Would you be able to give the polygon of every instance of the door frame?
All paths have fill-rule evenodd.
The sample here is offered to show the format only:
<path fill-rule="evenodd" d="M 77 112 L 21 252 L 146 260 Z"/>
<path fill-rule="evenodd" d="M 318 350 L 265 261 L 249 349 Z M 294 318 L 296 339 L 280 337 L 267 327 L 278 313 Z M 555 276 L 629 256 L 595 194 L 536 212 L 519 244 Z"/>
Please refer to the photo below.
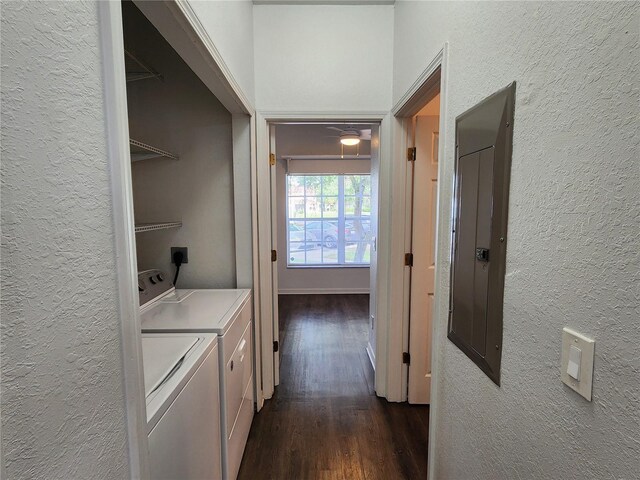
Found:
<path fill-rule="evenodd" d="M 445 149 L 448 138 L 447 132 L 448 42 L 442 47 L 392 109 L 395 166 L 393 183 L 394 195 L 398 200 L 394 202 L 391 229 L 402 233 L 394 241 L 391 254 L 394 260 L 391 271 L 390 309 L 392 318 L 402 318 L 402 326 L 392 346 L 397 352 L 408 351 L 409 341 L 409 317 L 410 269 L 404 266 L 402 260 L 407 247 L 411 242 L 411 208 L 408 187 L 410 177 L 407 158 L 408 136 L 412 130 L 413 117 L 424 104 L 434 86 L 434 79 L 440 74 L 440 98 L 438 187 L 437 191 L 438 209 L 436 214 L 435 297 L 432 330 L 432 377 L 429 427 L 428 478 L 434 478 L 435 470 L 434 450 L 437 442 L 440 370 L 439 353 L 442 346 L 435 344 L 436 340 L 443 337 L 440 333 L 445 331 L 448 318 L 448 301 L 443 303 L 442 298 L 448 299 L 449 292 L 448 273 L 450 269 L 449 247 L 451 238 L 447 233 L 451 208 L 449 189 L 442 184 L 453 175 L 447 175 L 445 170 L 454 168 L 445 161 Z M 401 402 L 407 400 L 408 366 L 402 364 L 393 386 Z"/>
<path fill-rule="evenodd" d="M 122 375 L 124 387 L 124 407 L 126 414 L 126 431 L 130 478 L 149 479 L 149 466 L 145 395 L 143 377 L 140 314 L 137 291 L 137 268 L 130 158 L 121 2 L 98 2 L 98 23 L 104 83 L 104 107 L 107 127 L 106 137 L 113 207 L 114 241 L 116 248 L 116 275 L 118 286 L 122 358 Z M 254 108 L 249 102 L 232 75 L 202 24 L 187 2 L 171 0 L 163 2 L 136 2 L 136 4 L 209 89 L 231 113 L 233 118 L 234 174 L 237 160 L 249 166 L 256 152 L 252 141 Z M 236 229 L 241 224 L 246 232 L 251 216 L 250 210 L 255 212 L 255 198 L 251 203 L 247 202 L 235 210 Z M 245 282 L 254 272 L 250 272 L 251 266 L 246 260 L 244 250 L 236 251 L 238 270 Z M 247 192 L 252 191 L 256 181 L 250 183 L 248 178 L 234 176 L 234 188 L 240 187 Z M 259 363 L 255 372 L 258 382 L 260 370 Z"/>
<path fill-rule="evenodd" d="M 125 396 L 126 421 L 130 472 L 131 478 L 149 478 L 149 465 L 145 391 L 144 389 L 139 301 L 136 294 L 137 278 L 137 263 L 135 238 L 129 136 L 121 4 L 117 2 L 98 2 L 100 40 L 103 62 L 106 130 L 113 209 L 114 235 L 119 302 L 122 358 L 122 372 Z"/>
<path fill-rule="evenodd" d="M 261 293 L 260 300 L 256 305 L 263 322 L 263 328 L 261 332 L 262 358 L 262 379 L 263 399 L 272 398 L 277 380 L 274 375 L 273 354 L 274 329 L 277 325 L 273 317 L 273 302 L 277 295 L 273 288 L 272 269 L 278 267 L 271 259 L 273 218 L 271 208 L 271 189 L 269 155 L 269 127 L 271 123 L 294 122 L 374 122 L 380 124 L 380 174 L 378 186 L 378 194 L 380 198 L 388 198 L 390 193 L 391 159 L 390 117 L 388 112 L 277 112 L 257 111 L 255 115 L 256 127 L 256 153 L 252 169 L 255 173 L 256 181 L 257 208 L 253 213 L 257 228 L 258 245 L 253 254 L 258 261 L 258 284 Z M 375 391 L 380 396 L 386 396 L 387 392 L 388 343 L 390 328 L 388 312 L 388 271 L 389 267 L 390 213 L 390 206 L 386 203 L 378 208 L 378 269 L 376 293 L 377 327 L 375 367 Z"/>

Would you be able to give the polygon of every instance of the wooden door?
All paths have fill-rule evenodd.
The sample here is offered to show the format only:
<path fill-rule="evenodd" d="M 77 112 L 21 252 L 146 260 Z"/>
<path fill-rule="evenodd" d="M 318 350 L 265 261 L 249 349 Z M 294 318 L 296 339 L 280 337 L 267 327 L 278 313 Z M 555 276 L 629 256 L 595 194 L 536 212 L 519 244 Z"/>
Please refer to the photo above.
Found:
<path fill-rule="evenodd" d="M 415 123 L 415 136 L 416 158 L 414 163 L 413 186 L 413 199 L 412 240 L 413 266 L 411 271 L 409 347 L 410 359 L 408 389 L 408 402 L 415 404 L 430 404 L 431 376 L 431 339 L 434 301 L 435 252 L 436 230 L 438 155 L 438 136 L 439 116 L 417 116 Z"/>

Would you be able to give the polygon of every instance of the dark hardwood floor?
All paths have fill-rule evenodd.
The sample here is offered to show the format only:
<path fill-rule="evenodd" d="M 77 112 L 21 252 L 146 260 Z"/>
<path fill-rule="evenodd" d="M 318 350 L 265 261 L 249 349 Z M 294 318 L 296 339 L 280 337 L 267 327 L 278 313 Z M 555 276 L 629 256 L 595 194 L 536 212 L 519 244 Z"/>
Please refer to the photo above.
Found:
<path fill-rule="evenodd" d="M 427 463 L 428 407 L 388 402 L 376 396 L 373 387 L 373 372 L 365 348 L 368 336 L 368 295 L 286 295 L 279 299 L 280 318 L 281 372 L 280 383 L 273 397 L 254 418 L 238 478 L 242 480 L 365 479 L 378 480 L 409 479 L 413 480 L 426 479 Z"/>

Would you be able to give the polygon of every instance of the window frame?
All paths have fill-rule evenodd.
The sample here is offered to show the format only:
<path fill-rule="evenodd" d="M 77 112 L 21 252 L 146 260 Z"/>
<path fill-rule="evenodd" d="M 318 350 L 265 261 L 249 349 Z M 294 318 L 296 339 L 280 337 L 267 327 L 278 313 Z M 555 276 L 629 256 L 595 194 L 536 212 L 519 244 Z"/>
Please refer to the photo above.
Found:
<path fill-rule="evenodd" d="M 347 262 L 347 241 L 345 237 L 345 225 L 358 219 L 363 222 L 370 221 L 371 215 L 347 215 L 345 211 L 346 198 L 357 198 L 358 194 L 350 195 L 345 195 L 345 178 L 351 176 L 366 176 L 369 180 L 369 188 L 365 190 L 366 194 L 362 195 L 363 204 L 368 198 L 371 202 L 371 173 L 286 173 L 285 178 L 285 217 L 286 249 L 287 256 L 286 261 L 286 269 L 370 268 L 370 259 L 372 244 L 371 238 L 357 242 L 352 242 L 353 244 L 364 243 L 365 247 L 369 249 L 369 260 L 365 262 Z M 320 260 L 324 259 L 324 250 L 330 248 L 324 245 L 324 222 L 330 222 L 336 225 L 338 235 L 336 247 L 337 258 L 335 263 L 307 263 L 308 242 L 307 233 L 307 226 L 308 222 L 318 222 L 321 226 L 321 238 L 319 242 L 320 254 Z M 332 194 L 324 195 L 324 184 L 322 180 L 319 194 L 307 195 L 306 178 L 304 184 L 302 194 L 290 195 L 290 177 L 333 177 L 338 177 L 338 191 L 337 195 Z M 338 217 L 324 217 L 324 208 L 321 207 L 321 217 L 309 217 L 307 210 L 307 200 L 310 196 L 318 198 L 323 206 L 325 197 L 337 197 Z M 304 246 L 304 263 L 291 263 L 291 254 L 296 251 L 291 248 L 290 234 L 292 222 L 299 222 L 303 224 L 303 240 L 299 243 Z M 290 202 L 291 198 L 302 198 L 304 207 L 303 217 L 290 217 Z"/>

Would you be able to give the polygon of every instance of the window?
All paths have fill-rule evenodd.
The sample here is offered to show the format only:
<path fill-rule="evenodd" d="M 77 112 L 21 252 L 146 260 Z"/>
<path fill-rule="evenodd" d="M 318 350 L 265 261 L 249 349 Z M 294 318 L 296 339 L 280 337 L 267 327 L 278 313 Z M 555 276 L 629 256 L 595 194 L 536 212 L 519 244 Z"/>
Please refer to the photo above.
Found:
<path fill-rule="evenodd" d="M 371 238 L 370 225 L 371 199 L 371 186 L 370 175 L 287 175 L 287 257 L 289 266 L 325 266 L 368 265 L 370 261 Z"/>

